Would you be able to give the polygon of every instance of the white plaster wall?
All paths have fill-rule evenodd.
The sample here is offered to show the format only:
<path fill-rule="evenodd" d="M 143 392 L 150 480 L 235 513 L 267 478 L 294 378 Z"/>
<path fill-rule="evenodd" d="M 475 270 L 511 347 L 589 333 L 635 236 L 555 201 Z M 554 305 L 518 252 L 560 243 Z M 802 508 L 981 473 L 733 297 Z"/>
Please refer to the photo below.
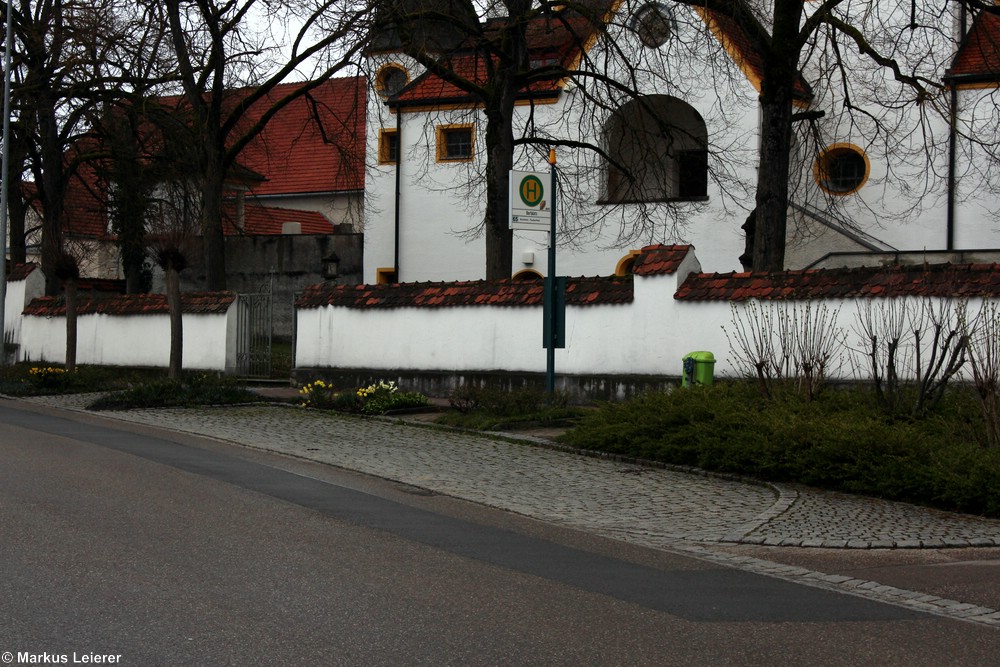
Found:
<path fill-rule="evenodd" d="M 819 309 L 827 308 L 829 325 L 844 343 L 828 366 L 828 377 L 863 379 L 871 373 L 863 353 L 866 347 L 859 333 L 858 313 L 871 306 L 876 320 L 885 318 L 886 309 L 904 307 L 919 313 L 927 304 L 923 298 L 746 302 L 710 301 L 676 301 L 673 296 L 684 274 L 635 277 L 635 298 L 631 304 L 567 307 L 567 347 L 556 351 L 556 372 L 566 374 L 627 374 L 680 377 L 685 355 L 698 351 L 712 352 L 716 358 L 715 373 L 717 377 L 738 377 L 748 372 L 729 343 L 738 322 L 748 329 L 776 332 L 776 319 L 769 324 L 760 314 L 785 312 L 803 318 L 807 306 L 815 318 Z M 447 308 L 357 309 L 324 307 L 297 311 L 300 336 L 297 342 L 295 367 L 430 371 L 486 371 L 493 370 L 545 372 L 546 354 L 541 341 L 542 307 L 477 307 Z M 912 346 L 904 344 L 900 358 L 900 375 L 913 378 Z M 978 313 L 982 300 L 969 300 L 969 314 Z M 944 301 L 933 300 L 936 309 Z"/>
<path fill-rule="evenodd" d="M 4 311 L 4 338 L 9 337 L 12 343 L 18 344 L 21 339 L 21 329 L 22 313 L 25 303 L 25 292 L 27 281 L 20 280 L 8 282 L 6 288 Z"/>
<path fill-rule="evenodd" d="M 4 308 L 5 312 L 4 324 L 5 336 L 9 337 L 12 343 L 20 345 L 23 337 L 22 328 L 24 307 L 33 299 L 40 296 L 44 293 L 44 276 L 38 267 L 28 274 L 25 280 L 11 281 L 7 283 Z"/>
<path fill-rule="evenodd" d="M 77 317 L 77 363 L 96 365 L 166 367 L 169 363 L 170 328 L 168 315 L 115 316 L 103 314 L 85 314 Z M 185 314 L 183 318 L 184 335 L 183 368 L 226 371 L 228 314 Z M 20 360 L 32 362 L 65 363 L 66 330 L 65 317 L 24 316 L 22 328 L 22 344 L 19 355 Z"/>
<path fill-rule="evenodd" d="M 454 371 L 486 371 L 493 370 L 545 372 L 546 352 L 542 345 L 542 307 L 481 307 L 446 308 L 354 309 L 329 307 L 299 310 L 295 366 L 305 368 L 355 368 Z M 720 370 L 727 371 L 725 350 L 720 346 L 718 326 L 722 313 L 728 315 L 728 303 L 701 303 L 693 306 L 675 301 L 676 275 L 637 279 L 635 303 L 566 308 L 566 348 L 556 350 L 556 372 L 572 374 L 608 373 L 627 374 L 680 375 L 684 353 L 705 349 L 713 351 L 721 361 Z"/>

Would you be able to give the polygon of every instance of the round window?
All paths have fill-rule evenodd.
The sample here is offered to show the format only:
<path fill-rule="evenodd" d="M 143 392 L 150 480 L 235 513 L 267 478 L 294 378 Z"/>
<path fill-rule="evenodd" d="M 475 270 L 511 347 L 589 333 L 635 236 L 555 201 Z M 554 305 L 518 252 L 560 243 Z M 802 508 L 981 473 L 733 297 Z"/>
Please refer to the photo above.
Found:
<path fill-rule="evenodd" d="M 651 48 L 656 48 L 666 43 L 673 32 L 673 18 L 669 8 L 657 3 L 650 3 L 641 7 L 634 13 L 631 26 L 644 46 Z"/>
<path fill-rule="evenodd" d="M 380 71 L 377 77 L 377 88 L 379 93 L 385 96 L 392 96 L 400 92 L 407 83 L 408 79 L 406 72 L 403 68 L 396 66 L 387 66 Z"/>
<path fill-rule="evenodd" d="M 815 177 L 820 186 L 829 193 L 840 195 L 851 194 L 861 188 L 868 179 L 870 165 L 863 151 L 858 147 L 848 144 L 830 146 L 820 155 L 814 166 Z"/>

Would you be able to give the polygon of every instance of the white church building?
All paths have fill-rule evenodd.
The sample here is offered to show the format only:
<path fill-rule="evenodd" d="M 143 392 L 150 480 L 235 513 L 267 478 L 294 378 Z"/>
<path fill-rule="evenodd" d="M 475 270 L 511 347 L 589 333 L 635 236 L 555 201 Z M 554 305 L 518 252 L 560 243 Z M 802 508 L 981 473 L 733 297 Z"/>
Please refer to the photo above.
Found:
<path fill-rule="evenodd" d="M 694 245 L 704 272 L 739 272 L 746 242 L 743 226 L 754 207 L 759 142 L 760 40 L 768 38 L 768 0 L 757 0 L 761 17 L 746 24 L 681 2 L 621 0 L 606 13 L 607 37 L 583 39 L 564 14 L 540 14 L 528 28 L 531 65 L 558 61 L 577 73 L 566 79 L 521 90 L 515 111 L 516 169 L 547 171 L 548 146 L 555 140 L 558 172 L 558 273 L 573 276 L 622 274 L 639 248 L 657 243 Z M 853 43 L 822 28 L 812 32 L 803 49 L 796 95 L 786 267 L 791 269 L 907 262 L 980 261 L 1000 246 L 997 85 L 1000 80 L 1000 12 L 967 13 L 959 2 L 923 0 L 908 2 L 842 2 L 836 9 L 875 49 L 896 59 L 899 73 L 877 65 Z M 374 91 L 368 98 L 364 225 L 364 283 L 475 280 L 485 276 L 484 210 L 485 120 L 477 101 L 450 82 L 418 65 L 388 39 L 367 54 Z M 516 231 L 511 276 L 545 275 L 548 233 Z M 482 59 L 459 46 L 446 54 L 452 70 L 470 79 L 485 77 Z M 925 91 L 918 94 L 895 79 L 918 79 Z M 602 81 L 628 82 L 629 94 Z M 824 3 L 806 2 L 806 16 Z"/>

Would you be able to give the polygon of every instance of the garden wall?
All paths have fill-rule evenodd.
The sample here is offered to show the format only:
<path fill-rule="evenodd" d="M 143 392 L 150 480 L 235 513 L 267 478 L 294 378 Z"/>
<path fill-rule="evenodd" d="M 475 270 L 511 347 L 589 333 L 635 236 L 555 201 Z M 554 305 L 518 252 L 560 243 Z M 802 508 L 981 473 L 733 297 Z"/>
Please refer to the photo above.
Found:
<path fill-rule="evenodd" d="M 165 295 L 124 295 L 105 299 L 82 299 L 78 305 L 77 334 L 77 363 L 113 366 L 166 367 L 169 363 L 170 335 L 169 313 Z M 182 296 L 183 314 L 183 368 L 229 372 L 235 367 L 235 309 L 236 295 L 230 292 L 204 294 L 186 294 Z M 65 307 L 61 300 L 45 297 L 33 300 L 24 310 L 21 326 L 21 343 L 17 359 L 31 362 L 64 363 L 66 347 Z"/>
<path fill-rule="evenodd" d="M 18 349 L 21 339 L 22 313 L 25 307 L 30 301 L 44 293 L 44 277 L 36 265 L 30 263 L 13 266 L 7 276 L 6 290 L 4 308 L 4 340 L 6 344 L 7 361 L 12 362 L 17 359 Z"/>
<path fill-rule="evenodd" d="M 865 356 L 867 343 L 859 326 L 865 315 L 879 325 L 900 309 L 913 315 L 965 301 L 975 313 L 984 299 L 1000 296 L 1000 268 L 994 264 L 856 268 L 785 272 L 774 274 L 701 274 L 692 246 L 648 246 L 637 255 L 630 276 L 568 279 L 565 348 L 556 351 L 555 368 L 560 377 L 680 378 L 685 354 L 708 350 L 716 356 L 716 376 L 745 376 L 747 367 L 732 350 L 729 339 L 740 335 L 778 337 L 780 328 L 799 327 L 799 333 L 787 338 L 785 346 L 813 333 L 803 329 L 805 316 L 816 324 L 824 310 L 823 326 L 839 336 L 837 354 L 826 361 L 828 375 L 859 379 L 870 373 Z M 342 287 L 313 286 L 297 302 L 297 339 L 295 365 L 299 376 L 336 373 L 401 378 L 429 373 L 472 376 L 500 372 L 535 375 L 546 372 L 546 353 L 542 346 L 542 283 L 509 280 Z M 901 362 L 899 371 L 913 375 L 916 369 Z"/>

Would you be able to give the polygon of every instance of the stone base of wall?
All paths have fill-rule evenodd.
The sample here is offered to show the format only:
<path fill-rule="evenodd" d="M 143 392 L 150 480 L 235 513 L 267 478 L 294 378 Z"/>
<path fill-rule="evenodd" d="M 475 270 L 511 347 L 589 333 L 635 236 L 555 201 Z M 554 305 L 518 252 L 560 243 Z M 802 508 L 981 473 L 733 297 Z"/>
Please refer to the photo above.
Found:
<path fill-rule="evenodd" d="M 543 373 L 495 371 L 482 372 L 389 370 L 316 368 L 297 368 L 292 370 L 292 383 L 299 387 L 320 378 L 339 388 L 353 388 L 367 385 L 374 380 L 394 380 L 403 391 L 418 391 L 430 397 L 446 398 L 456 389 L 467 385 L 500 388 L 509 392 L 527 388 L 544 390 L 547 376 Z M 554 380 L 557 391 L 567 394 L 573 402 L 582 403 L 597 401 L 622 400 L 647 391 L 663 391 L 680 385 L 680 377 L 644 375 L 570 375 L 557 373 Z"/>

